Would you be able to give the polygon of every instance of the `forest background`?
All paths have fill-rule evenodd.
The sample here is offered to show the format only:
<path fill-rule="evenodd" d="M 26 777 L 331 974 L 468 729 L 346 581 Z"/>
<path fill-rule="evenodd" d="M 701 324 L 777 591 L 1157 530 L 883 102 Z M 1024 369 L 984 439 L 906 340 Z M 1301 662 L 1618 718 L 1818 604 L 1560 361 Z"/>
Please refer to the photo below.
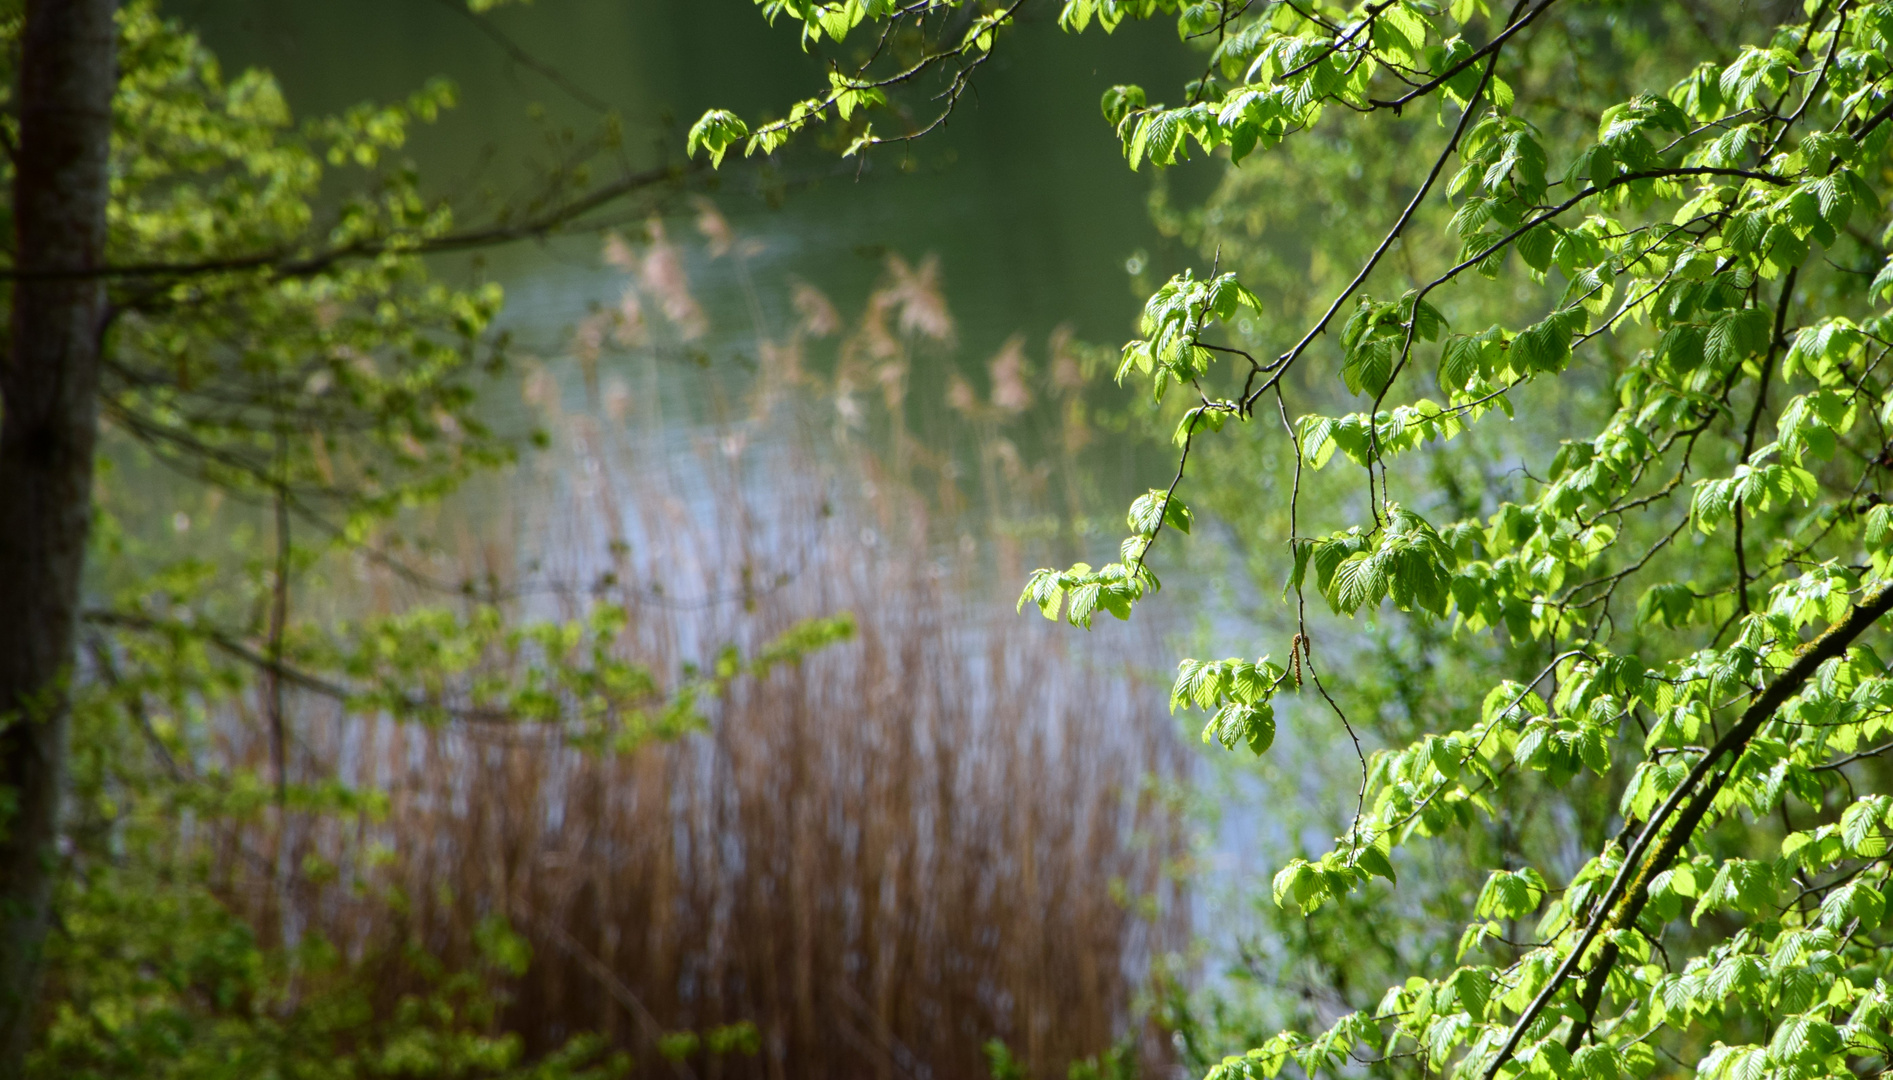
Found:
<path fill-rule="evenodd" d="M 1583 779 L 1554 759 L 1454 842 L 1393 853 L 1402 886 L 1264 888 L 1265 875 L 1343 835 L 1366 793 L 1366 757 L 1479 714 L 1485 679 L 1530 676 L 1545 658 L 1422 616 L 1325 623 L 1322 697 L 1280 703 L 1258 764 L 1192 754 L 1166 709 L 1173 657 L 1210 651 L 1297 653 L 1312 621 L 1276 608 L 1302 446 L 1237 439 L 1202 450 L 1191 547 L 1151 556 L 1168 584 L 1156 616 L 1077 638 L 1010 612 L 1030 566 L 1093 557 L 1131 497 L 1172 479 L 1170 427 L 1109 379 L 1142 301 L 1177 269 L 1236 270 L 1259 303 L 1230 324 L 1238 341 L 1272 341 L 1312 321 L 1412 192 L 1451 114 L 1370 128 L 1342 117 L 1238 169 L 1217 156 L 1144 179 L 1126 169 L 1110 124 L 1146 114 L 1112 85 L 1180 86 L 1234 50 L 1161 4 L 1110 36 L 1062 34 L 1054 9 L 1022 10 L 941 131 L 839 159 L 861 127 L 711 173 L 683 154 L 685 119 L 712 105 L 775 111 L 869 47 L 822 42 L 807 54 L 746 4 L 474 10 L 420 3 L 304 12 L 201 3 L 123 8 L 111 220 L 111 333 L 102 369 L 102 450 L 72 701 L 72 773 L 27 1068 L 35 1075 L 1060 1075 L 1200 1070 L 1290 1029 L 1352 1022 L 1411 971 L 1452 971 L 1475 913 L 1506 948 L 1530 950 L 1515 922 L 1548 893 L 1519 867 L 1547 844 L 1579 875 L 1584 852 L 1630 821 L 1637 770 Z M 1797 13 L 1607 3 L 1555 11 L 1508 74 L 1506 108 L 1540 107 L 1582 132 L 1608 104 L 1738 56 L 1742 30 Z M 1610 381 L 1580 376 L 1533 403 L 1558 420 L 1422 449 L 1409 469 L 1433 514 L 1472 515 L 1525 496 L 1565 430 L 1610 413 Z M 1474 307 L 1512 318 L 1545 281 L 1533 257 L 1497 267 Z M 1673 628 L 1725 614 L 1707 587 L 1638 612 Z M 1317 408 L 1362 389 L 1323 370 L 1293 384 Z M 1301 512 L 1346 511 L 1358 493 L 1309 487 Z M 1367 1071 L 1409 1069 L 1392 1045 Z M 1845 258 L 1878 267 L 1875 238 Z"/>

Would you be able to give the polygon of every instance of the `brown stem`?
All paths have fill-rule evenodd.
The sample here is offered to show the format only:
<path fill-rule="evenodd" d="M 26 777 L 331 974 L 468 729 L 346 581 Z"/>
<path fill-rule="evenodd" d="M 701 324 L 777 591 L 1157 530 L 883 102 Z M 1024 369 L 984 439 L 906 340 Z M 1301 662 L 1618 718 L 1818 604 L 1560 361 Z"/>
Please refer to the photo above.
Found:
<path fill-rule="evenodd" d="M 1788 307 L 1790 303 L 1799 267 L 1794 267 L 1785 276 L 1778 300 L 1773 332 L 1768 349 L 1762 361 L 1756 398 L 1746 425 L 1740 463 L 1746 464 L 1753 452 L 1761 416 L 1765 410 L 1774 362 L 1782 343 Z M 1740 611 L 1747 614 L 1751 609 L 1748 593 L 1750 578 L 1746 560 L 1744 532 L 1745 524 L 1745 509 L 1739 498 L 1734 508 L 1734 550 L 1738 573 L 1737 592 Z"/>
<path fill-rule="evenodd" d="M 277 436 L 280 475 L 274 501 L 275 542 L 276 546 L 267 647 L 269 665 L 264 668 L 265 688 L 270 734 L 270 747 L 278 807 L 286 805 L 286 783 L 285 690 L 282 667 L 288 609 L 291 542 L 287 480 L 286 433 L 279 429 Z"/>

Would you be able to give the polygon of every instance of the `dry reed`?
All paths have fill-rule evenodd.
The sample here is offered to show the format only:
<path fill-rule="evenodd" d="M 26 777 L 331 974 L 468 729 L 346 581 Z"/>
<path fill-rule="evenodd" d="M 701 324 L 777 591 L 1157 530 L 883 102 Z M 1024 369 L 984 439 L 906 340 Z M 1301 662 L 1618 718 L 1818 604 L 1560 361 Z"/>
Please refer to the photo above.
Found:
<path fill-rule="evenodd" d="M 1186 846 L 1179 810 L 1160 793 L 1188 767 L 1163 711 L 1162 692 L 1092 641 L 1016 615 L 975 580 L 983 557 L 962 545 L 938 556 L 923 501 L 855 449 L 821 455 L 771 422 L 699 430 L 694 454 L 628 435 L 607 417 L 553 414 L 562 442 L 534 474 L 504 486 L 479 516 L 514 523 L 507 538 L 441 516 L 457 570 L 578 584 L 519 602 L 519 614 L 574 614 L 600 599 L 622 604 L 631 615 L 625 654 L 664 674 L 731 641 L 748 650 L 806 616 L 852 611 L 858 635 L 758 681 L 739 681 L 710 709 L 707 732 L 613 756 L 573 750 L 554 729 L 406 725 L 301 701 L 292 771 L 388 792 L 390 810 L 381 821 L 297 817 L 224 837 L 223 889 L 278 941 L 317 931 L 357 958 L 412 940 L 453 966 L 475 963 L 474 928 L 499 915 L 532 943 L 533 962 L 511 985 L 499 1023 L 542 1051 L 581 1031 L 599 1031 L 637 1055 L 639 1075 L 935 1080 L 986 1075 L 981 1043 L 997 1037 L 1043 1078 L 1130 1037 L 1147 1067 L 1167 1060 L 1167 1046 L 1135 1009 L 1156 960 L 1185 945 L 1187 907 L 1172 869 Z M 761 1036 L 758 1054 L 659 1054 L 661 1035 L 749 1021 Z M 254 728 L 232 725 L 225 744 L 234 759 L 260 762 L 268 749 Z M 333 879 L 290 872 L 313 855 L 341 869 Z M 363 861 L 372 843 L 395 853 L 379 867 Z M 377 578 L 369 591 L 389 602 L 399 588 Z M 557 411 L 557 384 L 534 391 Z"/>

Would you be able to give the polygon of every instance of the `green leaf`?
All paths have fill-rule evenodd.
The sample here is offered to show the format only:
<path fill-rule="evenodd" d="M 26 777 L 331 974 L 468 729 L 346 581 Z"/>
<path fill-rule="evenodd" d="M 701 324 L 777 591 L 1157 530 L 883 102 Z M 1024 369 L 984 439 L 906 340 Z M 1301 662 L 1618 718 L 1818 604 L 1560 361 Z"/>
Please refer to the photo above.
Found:
<path fill-rule="evenodd" d="M 1638 601 L 1636 623 L 1641 626 L 1660 619 L 1665 626 L 1679 628 L 1688 625 L 1695 603 L 1694 591 L 1685 583 L 1675 582 L 1661 582 L 1651 586 Z"/>
<path fill-rule="evenodd" d="M 1153 536 L 1163 524 L 1189 534 L 1194 516 L 1183 501 L 1159 489 L 1152 489 L 1134 501 L 1127 516 L 1127 522 L 1133 533 L 1143 536 Z"/>
<path fill-rule="evenodd" d="M 1522 259 L 1534 270 L 1540 273 L 1545 272 L 1551 264 L 1553 249 L 1557 239 L 1557 231 L 1555 227 L 1548 224 L 1536 227 L 1526 232 L 1515 243 Z"/>
<path fill-rule="evenodd" d="M 1554 315 L 1520 332 L 1512 340 L 1509 345 L 1512 365 L 1521 371 L 1550 373 L 1560 371 L 1568 362 L 1571 355 L 1570 344 L 1572 336 L 1568 321 Z"/>
<path fill-rule="evenodd" d="M 709 154 L 713 167 L 718 166 L 729 147 L 749 135 L 749 128 L 738 116 L 726 110 L 712 109 L 704 113 L 688 132 L 686 147 L 686 154 L 693 157 L 700 148 Z"/>
<path fill-rule="evenodd" d="M 1826 1057 L 1839 1047 L 1842 1041 L 1837 1030 L 1833 1024 L 1816 1014 L 1804 1014 L 1789 1018 L 1781 1023 L 1769 1045 L 1769 1057 L 1775 1064 L 1784 1065 L 1812 1063 Z"/>
<path fill-rule="evenodd" d="M 1356 856 L 1357 864 L 1369 874 L 1383 878 L 1391 883 L 1397 883 L 1397 877 L 1391 862 L 1383 852 L 1370 844 L 1357 849 Z"/>
<path fill-rule="evenodd" d="M 1116 128 L 1120 127 L 1125 119 L 1133 113 L 1146 107 L 1146 96 L 1144 90 L 1138 85 L 1117 85 L 1106 90 L 1101 100 L 1101 110 L 1106 121 Z"/>
<path fill-rule="evenodd" d="M 1528 867 L 1517 871 L 1492 871 L 1476 902 L 1476 911 L 1482 917 L 1505 919 L 1521 918 L 1537 908 L 1548 892 L 1548 887 L 1541 875 L 1534 869 Z"/>
<path fill-rule="evenodd" d="M 1761 308 L 1743 308 L 1721 313 L 1709 327 L 1704 342 L 1704 355 L 1718 370 L 1727 370 L 1744 360 L 1765 350 L 1772 320 L 1771 313 Z"/>

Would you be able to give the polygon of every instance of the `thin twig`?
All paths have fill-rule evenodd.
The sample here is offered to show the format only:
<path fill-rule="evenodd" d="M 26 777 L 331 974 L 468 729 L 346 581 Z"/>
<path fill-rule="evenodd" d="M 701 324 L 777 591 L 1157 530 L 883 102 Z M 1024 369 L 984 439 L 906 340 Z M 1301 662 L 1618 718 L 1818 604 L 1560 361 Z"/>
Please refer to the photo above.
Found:
<path fill-rule="evenodd" d="M 285 687 L 281 672 L 288 613 L 291 535 L 287 489 L 287 455 L 286 432 L 279 423 L 276 435 L 277 451 L 277 486 L 274 501 L 275 553 L 267 644 L 268 665 L 264 670 L 264 689 L 269 727 L 271 756 L 275 777 L 276 798 L 279 808 L 286 805 L 287 774 L 285 722 Z"/>
<path fill-rule="evenodd" d="M 1314 326 L 1310 328 L 1299 342 L 1269 366 L 1275 372 L 1262 386 L 1246 396 L 1241 404 L 1245 416 L 1252 409 L 1254 401 L 1276 383 L 1294 361 L 1325 329 L 1344 304 L 1362 285 L 1402 233 L 1455 151 L 1473 113 L 1477 98 L 1476 93 L 1463 112 L 1453 134 L 1427 176 L 1392 227 L 1347 287 L 1337 296 Z M 1482 89 L 1490 79 L 1492 66 L 1488 65 L 1486 76 L 1481 82 Z"/>
<path fill-rule="evenodd" d="M 1790 268 L 1784 278 L 1777 304 L 1773 331 L 1767 352 L 1763 357 L 1756 395 L 1747 423 L 1739 462 L 1746 466 L 1753 452 L 1760 418 L 1766 408 L 1769 387 L 1776 358 L 1783 342 L 1785 322 L 1799 267 Z M 1745 614 L 1752 610 L 1748 593 L 1750 578 L 1746 558 L 1744 528 L 1746 515 L 1743 501 L 1737 498 L 1734 507 L 1733 545 L 1737 570 L 1737 598 L 1740 611 Z"/>
<path fill-rule="evenodd" d="M 595 112 L 608 114 L 614 111 L 612 106 L 584 89 L 567 77 L 559 68 L 532 55 L 485 17 L 471 9 L 464 0 L 437 0 L 445 7 L 464 17 L 506 54 L 513 62 L 534 72 L 547 80 L 578 103 Z"/>

